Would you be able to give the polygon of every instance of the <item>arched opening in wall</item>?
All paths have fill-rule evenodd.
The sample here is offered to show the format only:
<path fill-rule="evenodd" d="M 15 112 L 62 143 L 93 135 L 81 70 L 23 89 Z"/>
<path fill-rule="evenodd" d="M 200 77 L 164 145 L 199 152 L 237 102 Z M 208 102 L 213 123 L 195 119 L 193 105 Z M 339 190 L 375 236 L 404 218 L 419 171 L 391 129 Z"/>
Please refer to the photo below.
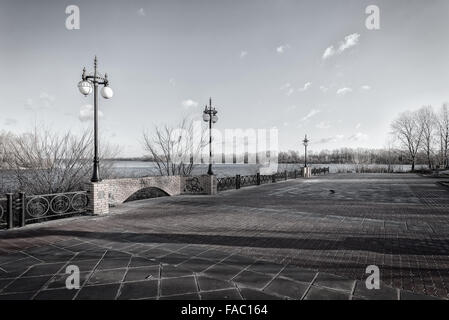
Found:
<path fill-rule="evenodd" d="M 169 194 L 164 191 L 163 190 L 156 187 L 148 187 L 139 190 L 126 199 L 124 202 L 128 202 L 133 201 L 160 197 L 169 196 Z"/>

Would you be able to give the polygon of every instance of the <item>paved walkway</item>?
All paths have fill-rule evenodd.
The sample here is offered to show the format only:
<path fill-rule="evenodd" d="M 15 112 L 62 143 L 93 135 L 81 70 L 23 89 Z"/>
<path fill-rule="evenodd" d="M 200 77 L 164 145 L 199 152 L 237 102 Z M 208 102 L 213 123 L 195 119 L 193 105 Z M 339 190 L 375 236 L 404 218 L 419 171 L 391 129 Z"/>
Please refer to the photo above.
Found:
<path fill-rule="evenodd" d="M 113 214 L 106 217 L 80 217 L 61 220 L 10 231 L 0 231 L 0 299 L 220 299 L 420 299 L 436 297 L 448 298 L 449 289 L 449 189 L 436 184 L 437 180 L 413 175 L 330 175 L 223 192 L 216 196 L 178 196 L 132 202 L 113 209 Z M 380 290 L 367 290 L 364 284 L 365 268 L 372 264 L 380 267 L 382 284 Z M 81 271 L 81 290 L 65 289 L 66 265 L 77 265 Z"/>

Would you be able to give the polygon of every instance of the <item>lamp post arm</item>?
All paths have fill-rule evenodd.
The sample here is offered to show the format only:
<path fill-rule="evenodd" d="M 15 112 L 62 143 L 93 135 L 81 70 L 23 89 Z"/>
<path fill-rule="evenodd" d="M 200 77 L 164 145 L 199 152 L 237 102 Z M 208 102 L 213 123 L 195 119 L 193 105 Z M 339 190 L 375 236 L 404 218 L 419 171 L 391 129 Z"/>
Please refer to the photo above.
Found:
<path fill-rule="evenodd" d="M 99 84 L 105 84 L 109 82 L 103 77 L 88 75 L 90 76 L 85 76 L 83 80 L 93 80 L 93 82 L 97 82 Z"/>

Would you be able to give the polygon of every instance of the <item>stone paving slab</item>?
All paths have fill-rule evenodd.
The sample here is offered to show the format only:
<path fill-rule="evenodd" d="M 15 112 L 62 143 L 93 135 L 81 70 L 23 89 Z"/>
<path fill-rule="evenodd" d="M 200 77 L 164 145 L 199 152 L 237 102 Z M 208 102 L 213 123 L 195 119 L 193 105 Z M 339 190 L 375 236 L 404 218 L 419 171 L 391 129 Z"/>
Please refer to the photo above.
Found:
<path fill-rule="evenodd" d="M 0 299 L 60 299 L 141 299 L 145 298 L 164 299 L 183 299 L 187 300 L 208 299 L 350 299 L 354 281 L 333 275 L 299 268 L 295 266 L 266 262 L 267 268 L 261 268 L 263 261 L 253 261 L 249 258 L 239 255 L 227 255 L 225 250 L 221 256 L 227 256 L 223 261 L 205 260 L 211 266 L 203 272 L 198 273 L 153 259 L 148 259 L 134 255 L 124 259 L 126 252 L 107 251 L 97 260 L 69 260 L 64 263 L 40 263 L 29 267 L 23 266 L 24 272 L 19 276 L 0 280 Z M 360 280 L 353 293 L 355 299 L 399 299 L 399 290 L 385 287 L 378 291 L 366 290 Z M 65 288 L 65 281 L 68 275 L 64 273 L 64 267 L 76 262 L 81 272 L 81 290 L 69 290 Z M 418 299 L 420 295 L 402 291 L 402 299 Z M 45 249 L 50 255 L 52 246 L 48 245 Z M 189 260 L 199 260 L 193 257 L 184 263 L 189 264 Z M 233 262 L 232 266 L 222 263 Z M 117 261 L 117 264 L 108 264 L 112 261 Z M 214 255 L 219 251 L 214 250 Z"/>
<path fill-rule="evenodd" d="M 78 217 L 29 226 L 19 230 L 0 231 L 0 299 L 228 299 L 405 299 L 426 299 L 447 298 L 449 278 L 449 243 L 445 229 L 449 230 L 448 190 L 428 179 L 412 175 L 335 175 L 304 180 L 297 180 L 221 193 L 212 197 L 185 196 L 138 201 L 114 208 L 113 215 L 105 217 Z M 364 284 L 366 265 L 379 265 L 382 282 L 380 290 L 368 290 Z M 77 265 L 81 272 L 80 290 L 65 289 L 67 265 Z"/>

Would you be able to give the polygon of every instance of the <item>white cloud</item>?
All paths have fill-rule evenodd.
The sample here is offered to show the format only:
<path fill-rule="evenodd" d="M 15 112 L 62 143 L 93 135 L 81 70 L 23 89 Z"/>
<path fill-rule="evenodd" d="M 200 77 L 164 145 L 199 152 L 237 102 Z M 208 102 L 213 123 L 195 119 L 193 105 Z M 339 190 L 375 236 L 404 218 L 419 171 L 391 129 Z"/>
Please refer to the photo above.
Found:
<path fill-rule="evenodd" d="M 14 118 L 6 118 L 4 121 L 4 125 L 7 126 L 12 126 L 17 124 L 18 122 L 18 120 Z"/>
<path fill-rule="evenodd" d="M 296 105 L 293 105 L 289 106 L 284 110 L 288 112 L 293 111 L 297 109 L 297 106 Z"/>
<path fill-rule="evenodd" d="M 287 96 L 289 96 L 293 94 L 294 90 L 293 88 L 289 88 L 286 93 Z"/>
<path fill-rule="evenodd" d="M 331 125 L 329 121 L 323 121 L 319 122 L 317 125 L 316 123 L 316 128 L 321 129 L 327 129 L 331 127 Z"/>
<path fill-rule="evenodd" d="M 359 41 L 360 35 L 361 34 L 355 33 L 349 35 L 344 38 L 344 41 L 341 42 L 338 51 L 341 53 L 346 50 L 357 45 Z"/>
<path fill-rule="evenodd" d="M 294 89 L 293 89 L 291 84 L 290 83 L 286 83 L 280 87 L 280 90 L 284 91 L 287 96 L 289 96 L 293 94 L 294 93 Z"/>
<path fill-rule="evenodd" d="M 345 136 L 341 134 L 337 134 L 337 135 L 329 137 L 323 138 L 317 141 L 317 144 L 323 144 L 327 143 L 336 142 L 343 139 L 344 137 Z"/>
<path fill-rule="evenodd" d="M 334 48 L 335 47 L 331 46 L 327 48 L 324 52 L 322 57 L 324 60 L 329 58 L 335 54 L 336 53 Z"/>
<path fill-rule="evenodd" d="M 325 60 L 331 57 L 336 54 L 340 54 L 347 50 L 348 49 L 355 46 L 359 43 L 360 35 L 361 34 L 355 33 L 345 36 L 344 40 L 340 42 L 337 50 L 336 51 L 333 45 L 329 47 L 325 50 L 323 54 L 322 59 Z"/>
<path fill-rule="evenodd" d="M 336 95 L 343 96 L 353 91 L 351 88 L 345 87 L 344 88 L 338 89 L 336 93 L 338 94 Z"/>
<path fill-rule="evenodd" d="M 357 129 L 359 129 L 361 127 L 361 123 L 359 123 L 354 127 Z"/>
<path fill-rule="evenodd" d="M 371 86 L 367 85 L 363 85 L 361 88 L 363 90 L 367 90 L 365 91 L 371 90 Z"/>
<path fill-rule="evenodd" d="M 199 105 L 198 102 L 195 101 L 191 99 L 187 99 L 187 100 L 182 101 L 182 105 L 185 109 L 194 108 L 198 106 Z"/>
<path fill-rule="evenodd" d="M 325 93 L 326 92 L 328 91 L 328 88 L 324 86 L 320 86 L 320 90 Z"/>
<path fill-rule="evenodd" d="M 33 98 L 28 98 L 25 103 L 25 107 L 28 109 L 33 110 L 47 109 L 53 106 L 56 99 L 55 96 L 51 95 L 46 92 L 41 92 L 38 99 L 37 100 L 31 99 Z"/>
<path fill-rule="evenodd" d="M 31 98 L 27 98 L 25 104 L 24 104 L 26 108 L 32 108 L 33 106 L 33 99 Z"/>
<path fill-rule="evenodd" d="M 54 104 L 55 98 L 54 96 L 50 95 L 49 94 L 45 92 L 41 92 L 39 98 L 44 108 L 48 108 L 52 106 Z"/>
<path fill-rule="evenodd" d="M 91 104 L 88 104 L 81 106 L 79 114 L 79 120 L 83 122 L 84 122 L 95 119 L 94 118 L 94 109 L 92 105 Z M 98 115 L 100 118 L 104 116 L 103 112 L 99 110 L 98 111 Z"/>
<path fill-rule="evenodd" d="M 280 88 L 280 90 L 285 90 L 291 87 L 291 84 L 290 83 L 287 83 L 283 84 Z"/>
<path fill-rule="evenodd" d="M 352 136 L 348 137 L 348 140 L 355 141 L 361 141 L 366 140 L 368 139 L 368 135 L 364 134 L 360 132 L 356 132 L 358 133 L 351 135 Z"/>
<path fill-rule="evenodd" d="M 321 111 L 316 109 L 312 109 L 308 114 L 301 119 L 301 121 L 306 121 L 313 117 L 317 114 L 321 112 Z"/>
<path fill-rule="evenodd" d="M 309 90 L 308 89 L 310 88 L 312 84 L 311 82 L 306 82 L 308 83 L 305 83 L 303 87 L 298 90 L 302 92 Z"/>
<path fill-rule="evenodd" d="M 245 58 L 248 54 L 248 52 L 246 51 L 241 51 L 240 56 L 240 58 Z"/>
<path fill-rule="evenodd" d="M 284 45 L 280 45 L 280 46 L 276 48 L 276 52 L 281 54 L 285 52 L 286 50 L 286 49 L 290 48 L 290 45 L 288 44 Z"/>
<path fill-rule="evenodd" d="M 175 85 L 176 87 L 176 82 L 174 78 L 170 78 L 169 80 L 169 84 L 174 87 Z"/>
<path fill-rule="evenodd" d="M 323 138 L 318 140 L 316 143 L 317 144 L 323 144 L 327 143 L 332 142 L 334 141 L 334 137 L 326 137 L 328 138 Z"/>
<path fill-rule="evenodd" d="M 145 12 L 144 8 L 140 8 L 137 12 L 138 15 L 143 17 L 146 16 L 146 12 Z"/>

